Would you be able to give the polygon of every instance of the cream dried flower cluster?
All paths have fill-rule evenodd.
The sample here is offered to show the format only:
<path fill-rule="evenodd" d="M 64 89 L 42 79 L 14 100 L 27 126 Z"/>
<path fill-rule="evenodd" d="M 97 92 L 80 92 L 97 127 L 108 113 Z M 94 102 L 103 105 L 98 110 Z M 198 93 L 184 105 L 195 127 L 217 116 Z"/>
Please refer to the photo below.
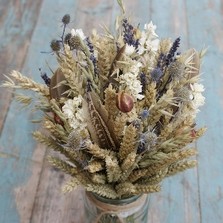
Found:
<path fill-rule="evenodd" d="M 203 52 L 198 52 L 194 49 L 190 49 L 183 53 L 178 53 L 180 38 L 173 41 L 169 39 L 159 39 L 156 33 L 156 26 L 151 22 L 145 25 L 143 30 L 130 24 L 124 14 L 117 18 L 116 34 L 112 35 L 107 29 L 103 35 L 99 35 L 95 30 L 90 36 L 86 36 L 81 29 L 73 29 L 68 31 L 66 26 L 70 21 L 70 15 L 65 15 L 62 20 L 64 27 L 62 38 L 51 42 L 51 47 L 58 60 L 58 67 L 53 73 L 51 77 L 42 72 L 42 77 L 46 84 L 39 84 L 14 70 L 3 85 L 8 87 L 26 89 L 37 92 L 38 100 L 36 107 L 44 113 L 42 121 L 44 127 L 48 132 L 48 136 L 38 131 L 33 133 L 35 138 L 54 150 L 60 152 L 62 156 L 49 158 L 52 164 L 71 175 L 71 179 L 63 189 L 68 192 L 80 185 L 87 190 L 111 199 L 126 197 L 138 194 L 156 192 L 160 190 L 160 183 L 164 178 L 185 170 L 196 165 L 196 161 L 187 158 L 196 155 L 196 149 L 187 147 L 204 133 L 204 128 L 196 129 L 195 118 L 200 106 L 204 104 L 204 98 L 202 94 L 205 88 L 199 83 L 199 76 L 200 62 Z M 29 104 L 33 101 L 30 97 L 20 95 L 16 97 L 21 103 Z M 12 80 L 10 76 L 17 81 Z"/>

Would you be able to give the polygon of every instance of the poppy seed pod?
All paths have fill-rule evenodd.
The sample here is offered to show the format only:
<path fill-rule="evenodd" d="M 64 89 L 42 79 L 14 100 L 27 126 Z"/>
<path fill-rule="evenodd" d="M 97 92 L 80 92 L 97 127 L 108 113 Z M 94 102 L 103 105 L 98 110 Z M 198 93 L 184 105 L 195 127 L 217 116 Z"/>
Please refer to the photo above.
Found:
<path fill-rule="evenodd" d="M 116 105 L 119 110 L 124 113 L 130 112 L 133 108 L 134 105 L 133 98 L 128 94 L 123 91 L 122 91 L 118 93 L 116 97 Z"/>

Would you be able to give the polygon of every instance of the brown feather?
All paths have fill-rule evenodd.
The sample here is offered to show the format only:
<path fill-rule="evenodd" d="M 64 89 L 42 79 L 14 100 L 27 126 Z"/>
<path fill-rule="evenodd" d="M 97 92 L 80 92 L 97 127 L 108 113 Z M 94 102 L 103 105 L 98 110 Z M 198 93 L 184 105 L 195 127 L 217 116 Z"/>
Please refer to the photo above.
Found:
<path fill-rule="evenodd" d="M 58 68 L 55 72 L 51 79 L 50 84 L 49 91 L 50 89 L 50 94 L 51 98 L 58 99 L 61 97 L 66 96 L 65 93 L 65 92 L 70 89 L 69 88 L 67 85 L 63 84 L 62 84 L 58 86 L 62 81 L 66 81 L 66 79 L 60 68 Z"/>
<path fill-rule="evenodd" d="M 110 133 L 106 124 L 97 110 L 94 103 L 92 99 L 91 92 L 87 92 L 87 99 L 88 107 L 92 124 L 96 133 L 98 140 L 99 146 L 103 148 L 107 148 L 109 149 L 116 150 L 116 146 L 113 139 L 112 138 Z"/>

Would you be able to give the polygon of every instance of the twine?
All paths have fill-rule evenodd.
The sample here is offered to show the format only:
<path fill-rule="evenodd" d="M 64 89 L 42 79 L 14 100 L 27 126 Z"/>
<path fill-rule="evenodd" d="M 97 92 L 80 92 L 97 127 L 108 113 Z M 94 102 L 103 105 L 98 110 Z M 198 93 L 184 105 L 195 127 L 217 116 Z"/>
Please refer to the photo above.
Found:
<path fill-rule="evenodd" d="M 124 223 L 124 219 L 118 215 L 122 212 L 124 212 L 133 209 L 133 210 L 143 205 L 145 203 L 147 196 L 146 194 L 145 194 L 141 196 L 136 200 L 128 204 L 121 205 L 117 205 L 106 203 L 103 202 L 97 199 L 92 193 L 88 192 L 86 192 L 86 195 L 88 198 L 96 207 L 97 208 L 102 211 L 97 217 L 93 223 L 100 223 L 100 220 L 103 215 L 108 215 L 106 214 L 114 215 L 117 217 L 120 223 Z M 133 211 L 131 212 L 135 213 Z"/>

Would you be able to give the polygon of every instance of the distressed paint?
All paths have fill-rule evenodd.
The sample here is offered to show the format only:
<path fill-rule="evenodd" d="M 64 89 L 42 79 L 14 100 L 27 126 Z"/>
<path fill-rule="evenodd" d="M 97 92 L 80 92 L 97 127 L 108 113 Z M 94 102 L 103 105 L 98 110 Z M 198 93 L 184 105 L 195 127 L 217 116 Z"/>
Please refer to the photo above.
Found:
<path fill-rule="evenodd" d="M 43 169 L 36 196 L 36 198 L 33 209 L 33 213 L 31 221 L 35 223 L 42 222 L 46 223 L 57 222 L 80 223 L 84 223 L 83 212 L 83 200 L 81 190 L 75 191 L 69 194 L 65 194 L 61 193 L 61 187 L 69 178 L 62 173 L 57 171 L 53 168 L 50 168 L 48 163 L 44 161 Z M 102 20 L 106 23 L 109 23 L 110 20 L 111 8 L 109 12 L 108 8 L 113 4 L 113 0 L 106 1 L 102 0 L 103 1 L 76 1 L 76 5 L 70 10 L 74 10 L 71 14 L 73 21 L 73 27 L 78 28 L 82 28 L 85 33 L 90 33 L 89 27 L 89 20 L 98 28 Z M 98 16 L 90 15 L 82 10 L 78 10 L 81 8 L 85 9 L 88 13 L 91 8 L 94 11 L 101 9 L 101 11 Z"/>
<path fill-rule="evenodd" d="M 159 193 L 151 195 L 151 201 L 149 217 L 151 220 L 151 222 L 166 223 L 193 222 L 200 222 L 199 210 L 199 200 L 198 191 L 197 176 L 196 169 L 192 169 L 173 177 L 168 178 L 163 182 L 162 191 Z M 183 0 L 181 1 L 171 0 L 173 1 L 165 0 L 161 2 L 156 1 L 152 1 L 151 6 L 151 19 L 157 26 L 157 32 L 160 38 L 164 38 L 169 37 L 173 40 L 180 36 L 181 36 L 181 41 L 180 50 L 184 50 L 191 46 L 188 45 L 188 36 L 187 17 L 185 5 Z"/>
<path fill-rule="evenodd" d="M 13 197 L 15 201 L 16 205 L 17 213 L 18 211 L 19 218 L 18 218 L 21 223 L 29 223 L 33 212 L 34 200 L 36 197 L 36 191 L 39 184 L 39 181 L 41 177 L 42 169 L 45 153 L 45 149 L 41 146 L 37 146 L 33 152 L 33 156 L 31 160 L 23 159 L 21 160 L 26 164 L 26 168 L 28 168 L 29 169 L 23 172 L 27 173 L 26 172 L 30 173 L 26 180 L 14 188 L 13 193 Z"/>
<path fill-rule="evenodd" d="M 22 111 L 18 109 L 18 105 L 16 102 L 12 102 L 9 108 L 0 139 L 0 152 L 6 154 L 11 158 L 1 158 L 0 163 L 1 174 L 0 183 L 0 222 L 5 223 L 16 223 L 20 222 L 24 223 L 29 222 L 31 218 L 33 205 L 36 198 L 36 191 L 40 180 L 33 180 L 34 178 L 40 179 L 40 174 L 42 167 L 43 156 L 33 156 L 33 152 L 36 148 L 36 144 L 32 138 L 30 133 L 38 127 L 29 122 L 35 118 L 33 114 L 27 111 Z M 61 0 L 55 1 L 44 1 L 39 15 L 34 19 L 38 22 L 32 37 L 31 43 L 27 53 L 27 57 L 21 72 L 37 80 L 40 80 L 38 68 L 45 64 L 46 59 L 53 65 L 54 61 L 50 54 L 41 54 L 40 51 L 49 51 L 49 43 L 53 37 L 58 35 L 58 29 L 60 25 L 58 19 L 60 18 L 66 13 L 74 14 L 72 9 L 75 9 L 76 2 L 72 0 L 65 3 Z M 21 10 L 21 12 L 24 16 L 23 23 L 27 21 L 29 13 Z M 22 39 L 18 39 L 18 43 L 22 43 L 27 41 L 27 37 L 25 35 Z M 22 194 L 28 201 L 29 206 L 22 202 Z M 17 0 L 16 2 L 17 6 L 23 3 Z M 30 185 L 30 189 L 26 191 L 27 185 Z M 12 51 L 15 57 L 19 56 Z M 23 29 L 20 25 L 18 29 Z M 40 163 L 36 164 L 40 158 Z M 9 21 L 11 18 L 9 15 Z M 46 64 L 44 68 L 46 70 Z"/>
<path fill-rule="evenodd" d="M 223 29 L 222 23 L 223 25 L 222 1 L 217 0 L 213 1 L 204 0 L 201 2 L 195 2 L 190 0 L 186 2 L 188 14 L 189 40 L 191 46 L 198 47 L 196 46 L 202 47 L 201 43 L 204 43 L 208 48 L 208 52 L 204 60 L 202 68 L 204 72 L 203 78 L 203 82 L 206 88 L 205 97 L 206 95 L 206 104 L 202 110 L 198 117 L 198 124 L 207 126 L 208 130 L 205 136 L 199 140 L 198 145 L 200 149 L 198 174 L 200 197 L 200 210 L 202 222 L 207 223 L 212 222 L 219 223 L 223 222 L 223 198 L 222 194 L 223 188 L 223 158 L 222 154 L 223 126 L 223 118 L 222 93 L 221 95 L 223 81 L 222 72 L 223 51 L 222 48 L 223 45 L 221 33 Z"/>
<path fill-rule="evenodd" d="M 26 54 L 33 31 L 36 23 L 39 12 L 41 6 L 42 0 L 32 2 L 27 0 L 23 1 L 6 1 L 0 0 L 0 37 L 1 41 L 0 46 L 0 83 L 4 78 L 3 74 L 7 74 L 13 69 L 21 69 L 25 59 Z M 7 112 L 8 106 L 9 106 L 12 95 L 10 91 L 2 88 L 0 88 L 0 134 L 2 129 Z"/>

